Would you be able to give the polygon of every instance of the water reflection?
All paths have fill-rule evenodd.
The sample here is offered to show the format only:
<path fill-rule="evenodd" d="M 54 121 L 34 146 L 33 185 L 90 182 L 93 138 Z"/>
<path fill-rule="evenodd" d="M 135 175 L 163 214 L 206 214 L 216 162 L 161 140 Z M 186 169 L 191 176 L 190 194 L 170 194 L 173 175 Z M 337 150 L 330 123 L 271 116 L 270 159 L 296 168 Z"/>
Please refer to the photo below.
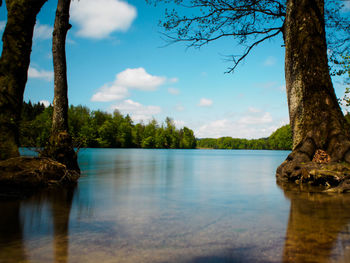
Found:
<path fill-rule="evenodd" d="M 309 193 L 294 189 L 284 187 L 284 194 L 291 202 L 290 211 L 283 254 L 283 262 L 350 262 L 350 194 L 329 194 L 317 192 Z"/>
<path fill-rule="evenodd" d="M 0 209 L 2 216 L 0 216 L 0 262 L 25 262 L 48 261 L 59 263 L 63 263 L 67 262 L 68 256 L 68 231 L 70 214 L 75 188 L 76 187 L 69 187 L 62 189 L 51 189 L 48 191 L 41 191 L 27 200 L 9 202 L 5 201 L 0 201 Z M 39 255 L 34 255 L 31 250 L 35 247 L 31 247 L 30 241 L 36 241 L 36 249 L 40 247 Z M 53 242 L 47 237 L 53 235 Z M 49 244 L 53 244 L 51 248 L 48 247 Z M 54 251 L 52 254 L 52 247 Z"/>
<path fill-rule="evenodd" d="M 55 191 L 49 193 L 51 201 L 52 207 L 52 212 L 54 231 L 54 239 L 55 261 L 57 263 L 63 263 L 67 262 L 68 256 L 68 244 L 69 246 L 68 234 L 69 218 L 73 199 L 74 193 L 74 189 L 70 188 L 63 189 L 58 189 Z"/>
<path fill-rule="evenodd" d="M 291 189 L 280 190 L 275 184 L 275 169 L 287 156 L 289 152 L 271 151 L 226 151 L 110 149 L 87 149 L 81 151 L 79 157 L 83 174 L 76 189 L 64 189 L 39 193 L 31 198 L 20 202 L 0 202 L 0 262 L 120 262 L 124 263 L 145 262 L 160 263 L 247 262 L 349 262 L 350 234 L 350 195 L 327 195 L 319 193 L 309 194 Z"/>
<path fill-rule="evenodd" d="M 26 262 L 26 257 L 23 239 L 23 234 L 22 232 L 23 226 L 20 219 L 20 201 L 12 201 L 10 202 L 0 202 L 0 209 L 1 213 L 0 220 L 0 262 L 18 262 Z"/>

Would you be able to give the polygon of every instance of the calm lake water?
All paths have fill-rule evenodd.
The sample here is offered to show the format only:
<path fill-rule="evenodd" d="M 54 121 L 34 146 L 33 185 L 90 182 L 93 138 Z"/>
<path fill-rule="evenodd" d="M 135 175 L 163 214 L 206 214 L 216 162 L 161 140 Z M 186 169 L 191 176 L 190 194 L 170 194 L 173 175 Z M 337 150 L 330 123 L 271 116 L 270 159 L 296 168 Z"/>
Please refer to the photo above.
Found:
<path fill-rule="evenodd" d="M 79 159 L 82 175 L 76 188 L 38 193 L 25 201 L 0 201 L 0 262 L 181 262 L 350 262 L 350 195 L 329 195 L 317 193 L 302 193 L 283 190 L 275 183 L 275 170 L 289 153 L 282 151 L 215 150 L 156 150 L 134 149 L 81 149 Z"/>

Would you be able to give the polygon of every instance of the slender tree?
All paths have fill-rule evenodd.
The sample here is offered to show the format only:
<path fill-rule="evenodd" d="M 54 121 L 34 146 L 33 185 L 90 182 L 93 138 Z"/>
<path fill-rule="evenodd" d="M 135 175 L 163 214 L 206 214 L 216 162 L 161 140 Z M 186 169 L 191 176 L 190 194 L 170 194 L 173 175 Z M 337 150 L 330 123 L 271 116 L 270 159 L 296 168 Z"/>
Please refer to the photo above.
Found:
<path fill-rule="evenodd" d="M 54 26 L 52 44 L 53 61 L 54 69 L 54 92 L 53 113 L 51 137 L 46 148 L 41 155 L 50 157 L 66 165 L 68 169 L 80 171 L 77 161 L 77 157 L 72 144 L 72 139 L 68 131 L 68 94 L 66 55 L 65 47 L 66 43 L 66 37 L 68 30 L 72 27 L 69 23 L 69 11 L 71 0 L 58 0 L 58 1 Z"/>
<path fill-rule="evenodd" d="M 229 38 L 237 40 L 243 47 L 243 53 L 231 56 L 233 65 L 227 72 L 233 72 L 236 67 L 251 51 L 255 46 L 282 33 L 285 45 L 285 72 L 290 121 L 293 134 L 293 151 L 277 171 L 277 175 L 298 175 L 300 163 L 310 161 L 317 149 L 324 149 L 331 155 L 332 161 L 345 161 L 350 163 L 350 143 L 349 130 L 336 98 L 329 72 L 327 55 L 326 26 L 328 30 L 328 48 L 332 50 L 333 56 L 343 54 L 349 47 L 350 33 L 350 22 L 348 17 L 341 15 L 342 8 L 341 1 L 307 0 L 231 0 L 227 1 L 217 0 L 174 0 L 173 2 L 183 8 L 187 15 L 181 15 L 175 10 L 167 11 L 165 21 L 162 25 L 170 42 L 176 42 L 183 41 L 189 43 L 189 46 L 200 47 L 213 41 L 223 38 Z M 194 15 L 188 14 L 187 8 L 194 8 Z M 147 2 L 161 2 L 150 0 Z"/>
<path fill-rule="evenodd" d="M 18 156 L 19 154 L 18 148 L 19 140 L 19 124 L 23 99 L 23 95 L 27 79 L 27 74 L 30 62 L 30 57 L 34 27 L 36 22 L 36 17 L 42 7 L 47 0 L 6 0 L 7 16 L 7 23 L 2 37 L 3 47 L 0 62 L 0 160 Z M 3 3 L 0 0 L 0 5 Z"/>

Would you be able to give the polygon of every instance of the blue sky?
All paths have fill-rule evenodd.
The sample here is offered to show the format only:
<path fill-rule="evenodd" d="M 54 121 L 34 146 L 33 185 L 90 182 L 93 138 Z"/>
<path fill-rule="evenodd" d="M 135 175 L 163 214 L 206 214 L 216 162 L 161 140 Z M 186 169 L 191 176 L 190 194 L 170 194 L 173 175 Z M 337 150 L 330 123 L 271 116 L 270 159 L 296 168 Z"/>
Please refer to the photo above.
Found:
<path fill-rule="evenodd" d="M 164 47 L 166 43 L 162 38 L 161 29 L 157 24 L 164 14 L 165 4 L 155 7 L 146 4 L 144 0 L 73 0 L 71 8 L 71 19 L 72 29 L 68 32 L 67 43 L 67 56 L 69 95 L 69 103 L 75 105 L 86 105 L 92 110 L 100 109 L 110 112 L 117 109 L 124 114 L 130 114 L 136 124 L 142 119 L 146 124 L 153 117 L 161 124 L 167 116 L 172 117 L 178 127 L 186 126 L 194 130 L 195 134 L 198 138 L 229 136 L 241 138 L 256 138 L 267 137 L 275 130 L 289 121 L 284 75 L 284 49 L 281 37 L 262 44 L 252 51 L 246 60 L 235 70 L 234 74 L 223 74 L 231 64 L 225 61 L 225 55 L 237 54 L 240 49 L 232 39 L 224 39 L 198 49 L 187 48 L 183 42 Z M 53 102 L 53 70 L 51 48 L 51 37 L 57 1 L 49 0 L 38 15 L 35 31 L 28 80 L 23 100 Z M 3 5 L 0 9 L 0 30 L 2 33 L 6 20 L 6 11 Z M 343 85 L 337 82 L 335 87 L 338 97 L 342 97 L 345 89 Z"/>

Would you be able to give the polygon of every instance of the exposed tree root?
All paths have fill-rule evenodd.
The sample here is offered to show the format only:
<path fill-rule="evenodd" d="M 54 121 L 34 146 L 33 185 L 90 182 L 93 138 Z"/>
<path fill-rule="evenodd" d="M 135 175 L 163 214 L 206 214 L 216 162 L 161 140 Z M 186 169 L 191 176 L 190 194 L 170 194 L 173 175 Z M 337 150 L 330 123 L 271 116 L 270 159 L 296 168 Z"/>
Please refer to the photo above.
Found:
<path fill-rule="evenodd" d="M 336 136 L 330 140 L 327 152 L 320 149 L 316 149 L 316 145 L 311 138 L 306 139 L 301 145 L 297 147 L 277 169 L 276 174 L 277 180 L 280 185 L 283 185 L 288 182 L 303 185 L 319 186 L 324 190 L 328 192 L 350 192 L 350 141 L 344 136 Z"/>
<path fill-rule="evenodd" d="M 69 170 L 66 166 L 53 160 L 48 158 L 17 157 L 15 158 L 11 158 L 4 161 L 0 161 L 0 198 L 17 197 L 21 197 L 29 195 L 39 188 L 45 188 L 53 186 L 77 184 L 76 183 L 80 175 L 79 171 Z"/>
<path fill-rule="evenodd" d="M 69 170 L 73 170 L 80 173 L 80 169 L 78 165 L 77 159 L 77 155 L 73 147 L 72 139 L 68 132 L 64 131 L 52 135 L 48 144 L 40 154 L 41 157 L 47 157 L 65 165 Z"/>

